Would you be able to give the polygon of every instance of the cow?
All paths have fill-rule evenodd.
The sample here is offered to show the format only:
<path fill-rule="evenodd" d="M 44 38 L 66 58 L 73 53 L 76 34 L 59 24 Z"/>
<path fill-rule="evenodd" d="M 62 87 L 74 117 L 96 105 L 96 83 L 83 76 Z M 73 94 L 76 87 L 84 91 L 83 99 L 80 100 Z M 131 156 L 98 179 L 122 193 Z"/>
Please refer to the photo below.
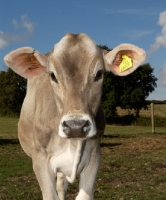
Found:
<path fill-rule="evenodd" d="M 43 200 L 65 200 L 68 183 L 73 183 L 78 175 L 80 175 L 79 190 L 76 200 L 93 200 L 94 196 L 93 191 L 96 178 L 100 165 L 100 159 L 101 155 L 100 148 L 100 143 L 105 127 L 105 119 L 100 104 L 104 74 L 105 71 L 111 71 L 115 74 L 121 76 L 125 76 L 133 72 L 145 59 L 146 55 L 144 50 L 136 46 L 129 44 L 122 44 L 116 47 L 111 52 L 103 52 L 91 38 L 85 34 L 82 33 L 78 34 L 67 34 L 54 46 L 53 50 L 46 54 L 42 54 L 30 47 L 25 47 L 14 50 L 5 56 L 4 60 L 7 65 L 18 74 L 27 79 L 27 92 L 22 107 L 20 117 L 18 124 L 18 137 L 21 145 L 26 154 L 32 158 L 33 169 L 41 189 Z"/>

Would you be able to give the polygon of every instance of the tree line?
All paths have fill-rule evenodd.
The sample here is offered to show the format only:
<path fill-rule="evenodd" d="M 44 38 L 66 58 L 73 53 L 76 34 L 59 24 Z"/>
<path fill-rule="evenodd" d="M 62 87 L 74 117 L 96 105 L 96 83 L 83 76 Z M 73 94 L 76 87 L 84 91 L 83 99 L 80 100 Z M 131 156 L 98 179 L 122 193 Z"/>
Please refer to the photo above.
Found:
<path fill-rule="evenodd" d="M 106 115 L 107 121 L 118 114 L 116 111 L 117 107 L 121 107 L 123 109 L 130 109 L 135 111 L 135 117 L 139 116 L 139 112 L 142 108 L 147 109 L 149 102 L 145 100 L 149 95 L 157 86 L 156 82 L 157 80 L 153 73 L 154 69 L 150 65 L 149 63 L 146 63 L 137 68 L 136 71 L 129 75 L 124 77 L 117 76 L 110 72 L 106 72 L 103 85 L 102 104 L 103 109 Z M 26 87 L 27 81 L 22 77 L 18 75 L 9 68 L 6 72 L 2 71 L 0 73 L 0 116 L 6 116 L 19 115 L 20 111 L 24 98 L 26 94 Z M 106 46 L 99 46 L 103 49 L 109 51 L 110 49 Z"/>
<path fill-rule="evenodd" d="M 135 117 L 139 116 L 139 112 L 142 108 L 147 109 L 147 105 L 149 105 L 149 103 L 146 99 L 152 91 L 154 91 L 155 87 L 157 87 L 156 83 L 157 79 L 153 74 L 153 70 L 148 62 L 145 64 L 141 65 L 136 71 L 129 75 L 124 77 L 119 77 L 111 73 L 106 73 L 105 76 L 103 91 L 102 101 L 102 105 L 104 110 L 107 117 L 108 118 L 116 115 L 116 109 L 117 107 L 121 107 L 123 109 L 130 109 L 135 111 Z"/>
<path fill-rule="evenodd" d="M 13 71 L 9 68 L 8 69 L 5 73 L 5 71 L 1 71 L 0 74 L 0 115 L 3 116 L 18 116 L 20 112 L 21 108 L 26 92 L 26 88 L 27 80 L 22 77 L 18 75 Z"/>

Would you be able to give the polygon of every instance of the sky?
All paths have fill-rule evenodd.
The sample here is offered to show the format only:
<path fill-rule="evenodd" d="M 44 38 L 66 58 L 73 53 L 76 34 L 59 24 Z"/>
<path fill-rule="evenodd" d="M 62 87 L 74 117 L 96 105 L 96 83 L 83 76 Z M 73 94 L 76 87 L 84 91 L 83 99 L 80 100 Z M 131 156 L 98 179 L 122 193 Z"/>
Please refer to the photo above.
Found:
<path fill-rule="evenodd" d="M 7 68 L 3 60 L 5 55 L 14 49 L 27 46 L 32 47 L 42 53 L 46 53 L 50 51 L 57 42 L 67 33 L 85 33 L 91 37 L 99 45 L 107 45 L 110 49 L 115 47 L 122 43 L 130 43 L 138 46 L 146 51 L 147 55 L 145 63 L 150 63 L 151 67 L 154 68 L 154 75 L 158 78 L 157 85 L 154 92 L 149 95 L 148 99 L 162 100 L 166 99 L 166 0 L 156 0 L 158 1 L 142 0 L 137 1 L 135 0 L 82 0 L 13 0 L 0 0 L 0 71 L 8 69 Z"/>

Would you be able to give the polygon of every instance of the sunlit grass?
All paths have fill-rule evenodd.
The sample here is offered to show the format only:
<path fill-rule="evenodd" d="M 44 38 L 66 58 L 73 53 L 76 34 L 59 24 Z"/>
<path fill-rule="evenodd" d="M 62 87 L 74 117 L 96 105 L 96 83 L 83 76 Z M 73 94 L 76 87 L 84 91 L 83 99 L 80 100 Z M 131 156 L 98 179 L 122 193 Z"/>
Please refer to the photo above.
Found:
<path fill-rule="evenodd" d="M 0 117 L 0 138 L 11 138 L 9 139 L 17 138 L 17 128 L 18 118 L 10 118 L 4 117 L 6 118 Z"/>
<path fill-rule="evenodd" d="M 102 152 L 101 167 L 97 178 L 94 192 L 96 200 L 151 200 L 164 200 L 166 195 L 166 150 L 165 146 L 166 142 L 166 133 L 160 133 L 152 134 L 148 132 L 141 133 L 133 129 L 134 133 L 126 127 L 107 127 L 105 135 L 102 140 L 101 146 Z M 31 159 L 27 157 L 18 143 L 13 144 L 9 142 L 0 146 L 0 199 L 5 200 L 9 199 L 14 200 L 18 200 L 22 199 L 27 200 L 42 200 L 41 192 L 32 169 Z M 67 196 L 67 200 L 74 199 L 78 192 L 78 182 L 69 185 Z M 115 134 L 111 134 L 113 129 Z"/>
<path fill-rule="evenodd" d="M 166 104 L 154 104 L 154 116 L 158 117 L 162 117 L 166 118 Z M 133 114 L 134 112 L 134 110 L 124 109 L 122 109 L 118 107 L 117 110 L 118 115 L 121 116 L 129 114 Z M 151 117 L 151 106 L 149 105 L 147 110 L 143 109 L 140 110 L 140 116 L 147 117 Z"/>
<path fill-rule="evenodd" d="M 151 199 L 160 200 L 165 199 L 166 193 L 166 150 L 165 146 L 166 142 L 166 127 L 156 127 L 156 133 L 152 134 L 151 131 L 151 127 L 133 126 L 119 126 L 107 125 L 104 136 L 101 143 L 102 155 L 101 169 L 97 178 L 95 189 L 95 199 L 98 200 L 153 200 Z M 13 138 L 17 138 L 17 126 L 18 118 L 0 118 L 0 198 L 1 200 L 5 200 L 9 199 L 14 200 L 18 200 L 22 199 L 27 200 L 41 200 L 41 192 L 38 184 L 32 169 L 31 159 L 24 153 L 19 144 L 18 140 L 13 140 Z M 78 190 L 78 180 L 77 182 L 69 186 L 67 197 L 68 200 L 76 197 Z"/>

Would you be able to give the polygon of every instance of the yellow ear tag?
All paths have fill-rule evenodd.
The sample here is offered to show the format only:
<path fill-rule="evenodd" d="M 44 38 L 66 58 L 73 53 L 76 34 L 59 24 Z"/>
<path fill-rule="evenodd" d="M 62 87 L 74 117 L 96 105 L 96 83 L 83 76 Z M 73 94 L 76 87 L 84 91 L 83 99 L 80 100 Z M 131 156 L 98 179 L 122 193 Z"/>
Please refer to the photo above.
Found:
<path fill-rule="evenodd" d="M 119 66 L 120 68 L 120 72 L 122 72 L 132 67 L 132 62 L 131 58 L 127 57 L 129 56 L 123 55 L 122 57 L 122 61 Z"/>

